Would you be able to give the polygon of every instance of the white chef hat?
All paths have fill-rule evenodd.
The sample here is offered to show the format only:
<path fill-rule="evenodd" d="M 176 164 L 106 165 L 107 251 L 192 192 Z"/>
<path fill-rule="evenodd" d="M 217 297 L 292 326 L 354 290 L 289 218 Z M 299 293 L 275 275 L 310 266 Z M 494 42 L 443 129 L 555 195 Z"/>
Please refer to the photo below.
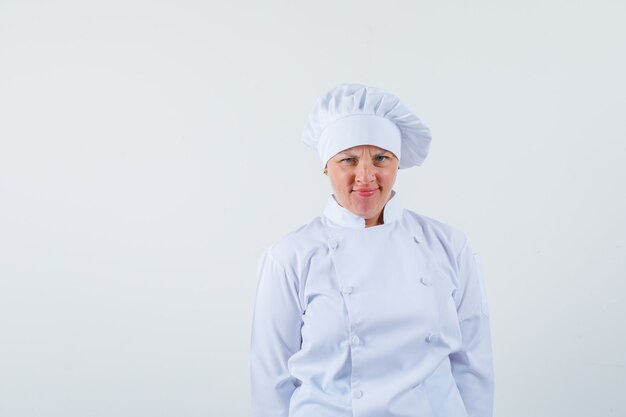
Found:
<path fill-rule="evenodd" d="M 302 140 L 307 146 L 317 150 L 324 166 L 328 160 L 341 151 L 359 145 L 373 145 L 393 152 L 400 161 L 399 168 L 406 168 L 422 164 L 428 153 L 431 137 L 429 128 L 395 96 L 377 88 L 354 84 L 342 84 L 332 89 L 320 97 L 315 104 L 309 116 L 308 122 L 303 131 Z"/>

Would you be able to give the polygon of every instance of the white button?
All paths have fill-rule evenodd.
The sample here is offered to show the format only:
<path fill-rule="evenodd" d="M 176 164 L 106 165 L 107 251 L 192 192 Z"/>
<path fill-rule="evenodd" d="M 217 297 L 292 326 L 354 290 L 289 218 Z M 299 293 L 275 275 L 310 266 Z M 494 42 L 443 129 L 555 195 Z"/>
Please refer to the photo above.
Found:
<path fill-rule="evenodd" d="M 353 287 L 351 286 L 344 286 L 341 291 L 344 294 L 351 294 L 353 291 Z"/>
<path fill-rule="evenodd" d="M 337 241 L 331 238 L 331 239 L 328 240 L 328 244 L 329 248 L 334 249 L 332 250 L 337 249 L 338 245 Z"/>
<path fill-rule="evenodd" d="M 433 333 L 430 333 L 426 338 L 426 342 L 429 343 L 431 343 L 435 341 L 437 337 L 437 335 Z"/>
<path fill-rule="evenodd" d="M 420 242 L 420 240 L 418 236 L 416 234 L 413 239 L 414 239 L 415 243 L 419 244 Z"/>
<path fill-rule="evenodd" d="M 355 335 L 355 336 L 352 337 L 350 342 L 352 346 L 356 346 L 360 345 L 360 341 L 361 342 L 359 337 Z"/>
<path fill-rule="evenodd" d="M 353 390 L 352 395 L 355 399 L 359 399 L 360 398 L 364 395 L 363 394 L 361 390 Z"/>
<path fill-rule="evenodd" d="M 421 283 L 426 286 L 430 285 L 432 281 L 429 277 L 422 276 L 420 279 Z"/>

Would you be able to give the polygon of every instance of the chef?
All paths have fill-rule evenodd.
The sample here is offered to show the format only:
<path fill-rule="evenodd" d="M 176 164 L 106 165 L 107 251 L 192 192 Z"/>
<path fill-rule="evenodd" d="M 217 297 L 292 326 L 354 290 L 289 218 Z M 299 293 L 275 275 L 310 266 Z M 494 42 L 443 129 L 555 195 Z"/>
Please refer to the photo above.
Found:
<path fill-rule="evenodd" d="M 447 225 L 404 208 L 393 187 L 398 170 L 422 164 L 428 153 L 431 137 L 429 129 L 398 98 L 380 89 L 359 85 L 339 85 L 317 100 L 303 133 L 303 142 L 317 151 L 333 191 L 322 214 L 268 248 L 260 259 L 252 328 L 250 357 L 252 417 L 492 417 L 493 375 L 489 320 L 484 285 L 477 259 L 463 233 Z"/>

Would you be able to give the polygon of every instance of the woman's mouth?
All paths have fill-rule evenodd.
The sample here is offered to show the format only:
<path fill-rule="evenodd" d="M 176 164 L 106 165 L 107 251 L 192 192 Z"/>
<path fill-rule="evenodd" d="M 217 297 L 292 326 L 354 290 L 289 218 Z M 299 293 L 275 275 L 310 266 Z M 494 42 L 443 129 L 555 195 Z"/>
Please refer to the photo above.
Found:
<path fill-rule="evenodd" d="M 360 197 L 370 197 L 374 195 L 378 189 L 379 188 L 375 188 L 371 189 L 360 189 L 352 190 Z"/>

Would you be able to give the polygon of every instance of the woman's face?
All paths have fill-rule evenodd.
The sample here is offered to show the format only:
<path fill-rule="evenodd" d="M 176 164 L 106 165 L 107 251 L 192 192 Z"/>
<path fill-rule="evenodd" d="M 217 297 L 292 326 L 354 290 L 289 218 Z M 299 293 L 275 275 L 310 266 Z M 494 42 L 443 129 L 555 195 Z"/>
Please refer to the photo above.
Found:
<path fill-rule="evenodd" d="M 355 214 L 365 219 L 367 226 L 382 224 L 382 211 L 390 196 L 396 177 L 399 162 L 394 154 L 384 149 L 370 145 L 360 145 L 342 151 L 329 160 L 327 164 L 327 171 L 336 199 L 340 205 Z"/>

